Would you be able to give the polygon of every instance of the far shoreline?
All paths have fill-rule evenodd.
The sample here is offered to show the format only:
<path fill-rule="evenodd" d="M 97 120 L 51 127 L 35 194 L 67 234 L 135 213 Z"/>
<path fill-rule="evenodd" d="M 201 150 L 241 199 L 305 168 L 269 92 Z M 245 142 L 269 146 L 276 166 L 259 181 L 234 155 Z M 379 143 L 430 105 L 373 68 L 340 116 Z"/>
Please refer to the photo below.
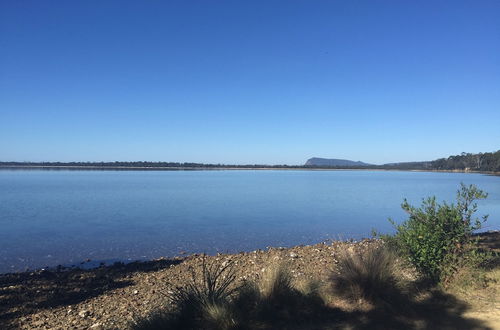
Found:
<path fill-rule="evenodd" d="M 61 166 L 47 165 L 0 165 L 0 170 L 72 170 L 79 171 L 83 170 L 102 171 L 226 171 L 235 171 L 239 170 L 244 171 L 249 171 L 253 170 L 258 171 L 309 171 L 375 171 L 398 172 L 410 172 L 461 173 L 482 174 L 487 175 L 500 176 L 500 172 L 490 171 L 456 170 L 408 169 L 367 168 L 340 168 L 310 167 L 294 167 L 290 166 L 284 167 L 233 167 L 230 166 L 226 167 L 222 166 L 218 167 L 205 167 L 199 166 L 193 167 L 189 166 L 169 167 L 139 166 L 96 166 L 92 165 L 84 166 L 60 165 Z"/>

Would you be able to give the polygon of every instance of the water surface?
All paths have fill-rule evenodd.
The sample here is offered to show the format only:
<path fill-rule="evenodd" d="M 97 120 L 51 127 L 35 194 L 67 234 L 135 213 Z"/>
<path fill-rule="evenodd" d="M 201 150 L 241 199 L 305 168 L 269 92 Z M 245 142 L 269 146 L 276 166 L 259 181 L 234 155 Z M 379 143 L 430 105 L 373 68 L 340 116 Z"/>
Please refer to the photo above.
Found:
<path fill-rule="evenodd" d="M 500 177 L 477 174 L 386 171 L 227 170 L 223 171 L 90 171 L 0 170 L 0 273 L 49 266 L 78 264 L 85 259 L 100 261 L 130 260 L 177 255 L 182 252 L 193 253 L 239 252 L 274 246 L 287 246 L 320 242 L 328 239 L 369 237 L 372 227 L 385 233 L 393 230 L 386 218 L 391 217 L 399 221 L 406 217 L 400 206 L 404 197 L 417 204 L 426 196 L 436 195 L 438 199 L 452 201 L 460 182 L 477 185 L 490 194 L 488 199 L 480 202 L 480 213 L 491 214 L 485 229 L 500 229 Z"/>

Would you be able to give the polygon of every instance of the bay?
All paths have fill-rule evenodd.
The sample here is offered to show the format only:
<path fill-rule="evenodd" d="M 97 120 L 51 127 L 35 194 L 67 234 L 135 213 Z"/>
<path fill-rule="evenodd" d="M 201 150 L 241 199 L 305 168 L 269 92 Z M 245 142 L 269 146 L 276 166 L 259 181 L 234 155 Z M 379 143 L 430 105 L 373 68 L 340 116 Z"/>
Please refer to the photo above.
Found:
<path fill-rule="evenodd" d="M 94 264 L 173 256 L 185 253 L 207 253 L 248 251 L 273 246 L 289 246 L 315 243 L 331 239 L 358 239 L 369 236 L 372 228 L 384 233 L 393 231 L 387 217 L 401 222 L 406 216 L 399 206 L 405 197 L 413 204 L 420 204 L 421 199 L 434 194 L 438 200 L 453 201 L 460 183 L 474 184 L 490 194 L 488 199 L 479 202 L 479 214 L 490 214 L 484 230 L 500 230 L 500 177 L 473 173 L 456 173 L 381 171 L 248 170 L 172 171 L 0 170 L 0 272 L 10 272 L 57 265 L 79 265 L 83 260 L 91 259 Z"/>

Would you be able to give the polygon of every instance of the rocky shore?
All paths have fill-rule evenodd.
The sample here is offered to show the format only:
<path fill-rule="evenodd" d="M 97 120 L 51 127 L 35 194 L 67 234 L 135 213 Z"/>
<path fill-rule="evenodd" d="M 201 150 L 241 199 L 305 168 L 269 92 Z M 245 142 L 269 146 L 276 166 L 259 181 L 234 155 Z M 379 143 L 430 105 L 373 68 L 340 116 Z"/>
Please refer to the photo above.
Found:
<path fill-rule="evenodd" d="M 204 256 L 195 254 L 184 258 L 164 259 L 126 264 L 118 264 L 87 270 L 76 269 L 64 270 L 48 270 L 0 275 L 0 328 L 5 329 L 15 328 L 28 329 L 124 329 L 134 320 L 145 316 L 152 311 L 168 303 L 166 296 L 171 288 L 187 283 L 191 278 L 191 270 L 200 270 Z M 336 263 L 336 256 L 347 249 L 358 251 L 371 248 L 382 243 L 376 240 L 363 240 L 358 242 L 327 242 L 314 245 L 289 248 L 271 248 L 236 254 L 220 254 L 216 256 L 205 256 L 206 260 L 233 261 L 239 280 L 250 279 L 258 279 L 267 268 L 280 262 L 288 265 L 294 277 L 298 279 L 316 278 L 324 281 Z"/>
<path fill-rule="evenodd" d="M 204 257 L 208 261 L 233 262 L 238 280 L 255 280 L 260 278 L 268 268 L 278 264 L 286 264 L 297 281 L 313 279 L 325 282 L 338 261 L 338 257 L 345 251 L 361 252 L 378 246 L 383 243 L 378 240 L 368 240 L 345 242 L 335 241 L 306 246 L 298 246 L 290 248 L 277 247 L 235 254 L 220 254 L 215 256 L 193 255 L 171 259 L 161 258 L 156 260 L 126 264 L 117 264 L 88 270 L 76 269 L 43 270 L 32 272 L 6 274 L 0 275 L 0 329 L 127 329 L 131 323 L 168 304 L 168 292 L 177 286 L 183 286 L 191 280 L 192 271 L 200 271 Z M 485 291 L 485 296 L 481 299 L 488 302 L 483 311 L 473 311 L 474 319 L 483 319 L 494 318 L 495 325 L 500 320 L 499 303 L 494 297 L 499 283 Z M 500 251 L 500 231 L 482 236 L 484 246 L 494 251 Z M 475 296 L 482 294 L 478 291 Z"/>

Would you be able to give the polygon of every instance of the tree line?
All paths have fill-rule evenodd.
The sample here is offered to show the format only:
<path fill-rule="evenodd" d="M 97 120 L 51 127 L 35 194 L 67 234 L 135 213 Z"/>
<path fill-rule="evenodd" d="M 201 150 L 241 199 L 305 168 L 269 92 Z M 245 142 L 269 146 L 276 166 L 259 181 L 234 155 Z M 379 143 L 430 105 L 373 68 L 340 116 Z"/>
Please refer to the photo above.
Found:
<path fill-rule="evenodd" d="M 448 170 L 500 172 L 500 149 L 499 151 L 472 154 L 463 152 L 459 155 L 451 156 L 447 158 L 442 158 L 432 161 L 394 163 L 381 165 L 359 166 L 323 166 L 301 165 L 276 165 L 254 164 L 239 165 L 217 164 L 211 164 L 184 162 L 169 162 L 129 161 L 101 162 L 0 162 L 0 167 L 45 167 L 49 168 L 68 167 L 81 167 L 101 169 L 131 169 L 135 168 L 142 169 L 223 169 L 231 168 L 252 169 L 260 168 L 283 169 L 357 169 L 416 170 Z"/>

